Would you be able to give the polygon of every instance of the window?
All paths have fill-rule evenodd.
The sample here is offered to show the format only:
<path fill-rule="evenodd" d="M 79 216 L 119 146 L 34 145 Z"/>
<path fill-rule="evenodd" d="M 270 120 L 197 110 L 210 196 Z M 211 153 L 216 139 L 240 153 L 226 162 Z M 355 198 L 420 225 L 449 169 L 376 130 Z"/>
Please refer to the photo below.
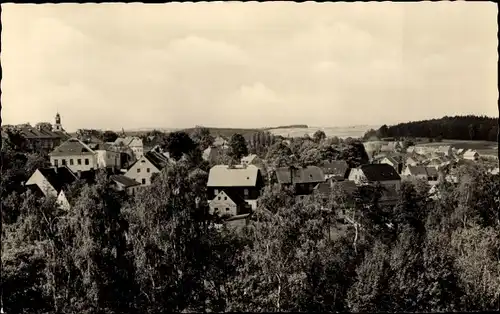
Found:
<path fill-rule="evenodd" d="M 71 166 L 72 164 L 73 166 L 73 159 L 71 159 L 69 161 Z"/>
<path fill-rule="evenodd" d="M 87 158 L 85 158 L 85 165 L 89 165 L 89 159 Z"/>
<path fill-rule="evenodd" d="M 221 197 L 219 195 L 218 200 L 221 200 Z"/>
<path fill-rule="evenodd" d="M 229 208 L 226 208 L 226 211 L 229 211 Z"/>
<path fill-rule="evenodd" d="M 150 173 L 150 168 L 148 168 L 146 169 L 147 173 Z"/>
<path fill-rule="evenodd" d="M 77 159 L 77 164 L 80 165 L 82 164 L 82 160 L 81 159 Z"/>
<path fill-rule="evenodd" d="M 142 169 L 138 168 L 137 169 L 137 173 L 138 173 L 142 172 L 140 170 Z"/>
<path fill-rule="evenodd" d="M 54 159 L 54 163 L 55 167 L 58 167 L 58 159 Z"/>
<path fill-rule="evenodd" d="M 146 184 L 146 179 L 143 178 L 142 180 L 142 184 Z"/>
<path fill-rule="evenodd" d="M 225 195 L 224 200 L 227 200 L 227 197 Z"/>
<path fill-rule="evenodd" d="M 62 161 L 62 165 L 65 166 L 66 164 L 66 160 L 64 159 L 60 160 Z"/>

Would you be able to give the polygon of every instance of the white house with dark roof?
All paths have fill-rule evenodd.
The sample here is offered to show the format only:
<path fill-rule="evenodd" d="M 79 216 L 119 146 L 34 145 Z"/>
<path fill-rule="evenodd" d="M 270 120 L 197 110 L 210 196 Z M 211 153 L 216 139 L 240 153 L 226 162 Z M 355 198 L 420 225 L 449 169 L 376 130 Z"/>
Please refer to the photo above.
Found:
<path fill-rule="evenodd" d="M 387 164 L 367 164 L 351 170 L 349 177 L 349 180 L 355 182 L 359 186 L 370 184 L 380 184 L 384 189 L 384 193 L 381 200 L 382 202 L 393 203 L 397 200 L 401 185 L 401 178 L 400 176 L 393 167 Z"/>
<path fill-rule="evenodd" d="M 248 213 L 252 211 L 252 206 L 246 201 L 237 193 L 233 193 L 228 190 L 221 190 L 209 203 L 209 213 L 212 215 L 227 216 L 231 217 Z"/>
<path fill-rule="evenodd" d="M 120 152 L 112 149 L 109 145 L 103 144 L 86 144 L 82 141 L 76 138 L 71 138 L 57 147 L 49 154 L 51 165 L 54 167 L 66 166 L 74 172 L 95 170 L 101 168 L 108 168 L 119 169 L 121 164 L 120 159 Z"/>
<path fill-rule="evenodd" d="M 406 177 L 412 177 L 425 180 L 426 181 L 430 184 L 437 184 L 439 176 L 438 172 L 435 167 L 417 166 L 407 165 L 404 170 L 403 169 L 402 175 Z"/>
<path fill-rule="evenodd" d="M 208 200 L 211 200 L 218 195 L 221 191 L 225 191 L 231 195 L 238 195 L 248 203 L 255 209 L 257 204 L 256 201 L 260 196 L 262 187 L 264 186 L 264 181 L 260 169 L 253 165 L 236 165 L 232 166 L 224 165 L 216 165 L 210 169 L 207 185 Z"/>
<path fill-rule="evenodd" d="M 65 192 L 67 187 L 79 178 L 67 167 L 61 167 L 57 168 L 40 168 L 35 171 L 26 182 L 25 186 L 36 191 L 40 192 L 46 197 L 50 196 L 55 197 L 62 208 L 67 210 L 70 209 L 70 205 L 66 197 Z"/>
<path fill-rule="evenodd" d="M 313 193 L 314 189 L 318 184 L 326 181 L 324 171 L 320 167 L 314 166 L 309 166 L 305 167 L 282 167 L 276 169 L 276 177 L 279 184 L 285 186 L 294 186 L 296 195 L 301 196 L 305 195 L 309 195 Z"/>
<path fill-rule="evenodd" d="M 158 173 L 169 164 L 169 159 L 162 154 L 155 151 L 149 151 L 133 164 L 124 175 L 129 178 L 138 182 L 143 186 L 147 186 L 151 184 L 151 178 L 154 173 Z"/>
<path fill-rule="evenodd" d="M 346 161 L 344 160 L 336 160 L 334 161 L 326 162 L 321 165 L 321 169 L 322 169 L 324 174 L 325 180 L 332 179 L 336 181 L 343 181 L 347 179 L 349 172 L 350 168 Z"/>

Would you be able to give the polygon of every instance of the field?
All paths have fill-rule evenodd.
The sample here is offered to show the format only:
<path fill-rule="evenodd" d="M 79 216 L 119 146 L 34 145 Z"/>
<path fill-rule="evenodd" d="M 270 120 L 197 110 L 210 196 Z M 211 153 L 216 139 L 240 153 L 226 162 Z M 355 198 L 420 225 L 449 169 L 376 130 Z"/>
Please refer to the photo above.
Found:
<path fill-rule="evenodd" d="M 307 134 L 312 137 L 315 132 L 319 130 L 324 131 L 327 137 L 333 137 L 335 136 L 344 139 L 348 137 L 357 138 L 362 137 L 365 133 L 367 131 L 372 128 L 378 128 L 373 126 L 352 126 L 350 127 L 319 127 L 297 128 L 286 128 L 272 129 L 268 131 L 275 135 L 280 135 L 286 137 L 301 137 Z"/>

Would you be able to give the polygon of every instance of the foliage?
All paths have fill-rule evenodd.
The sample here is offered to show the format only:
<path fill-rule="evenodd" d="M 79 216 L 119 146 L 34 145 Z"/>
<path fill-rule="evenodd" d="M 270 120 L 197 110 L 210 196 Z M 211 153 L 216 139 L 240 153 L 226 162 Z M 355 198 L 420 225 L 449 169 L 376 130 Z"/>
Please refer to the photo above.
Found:
<path fill-rule="evenodd" d="M 192 137 L 194 142 L 199 146 L 200 150 L 204 150 L 212 145 L 213 145 L 215 139 L 211 134 L 209 129 L 204 127 L 196 127 L 191 136 Z"/>
<path fill-rule="evenodd" d="M 241 134 L 237 133 L 231 137 L 231 138 L 229 142 L 230 151 L 229 153 L 232 158 L 236 160 L 240 160 L 244 156 L 248 155 L 248 149 L 247 144 L 245 139 Z"/>
<path fill-rule="evenodd" d="M 175 160 L 179 160 L 183 155 L 183 154 L 187 154 L 193 151 L 196 147 L 195 143 L 189 136 L 186 132 L 177 131 L 169 134 L 166 138 L 164 145 L 165 150 L 169 152 L 171 157 L 175 159 Z"/>
<path fill-rule="evenodd" d="M 118 138 L 118 134 L 115 132 L 110 130 L 106 130 L 108 131 L 103 132 L 102 137 L 103 141 L 106 142 L 113 142 Z"/>

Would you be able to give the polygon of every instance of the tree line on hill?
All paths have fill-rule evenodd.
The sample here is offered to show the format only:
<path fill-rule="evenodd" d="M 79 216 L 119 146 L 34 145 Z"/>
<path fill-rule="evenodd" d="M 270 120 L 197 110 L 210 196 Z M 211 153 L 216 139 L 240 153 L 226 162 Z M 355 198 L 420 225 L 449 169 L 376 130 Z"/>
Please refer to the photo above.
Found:
<path fill-rule="evenodd" d="M 70 211 L 60 210 L 53 198 L 38 198 L 29 191 L 23 191 L 16 174 L 26 177 L 28 161 L 36 167 L 36 158 L 19 159 L 23 152 L 8 139 L 2 146 L 2 159 L 7 161 L 2 170 L 2 191 L 2 212 L 4 224 L 2 229 L 1 284 L 5 313 L 125 313 L 273 311 L 364 312 L 424 312 L 500 310 L 500 220 L 499 175 L 486 174 L 480 165 L 454 170 L 459 179 L 459 184 L 444 183 L 439 187 L 440 199 L 429 199 L 427 183 L 419 181 L 404 181 L 396 207 L 382 206 L 376 186 L 363 188 L 349 201 L 343 190 L 334 188 L 326 201 L 313 194 L 301 200 L 295 198 L 292 189 L 269 184 L 265 187 L 256 212 L 237 230 L 209 215 L 206 197 L 207 168 L 200 159 L 201 149 L 207 145 L 209 133 L 200 129 L 198 137 L 175 131 L 165 136 L 165 147 L 177 161 L 163 169 L 154 179 L 152 184 L 133 196 L 126 196 L 112 189 L 104 173 L 97 175 L 96 184 L 72 186 L 72 207 Z M 288 145 L 277 139 L 266 143 L 265 156 L 271 165 L 316 164 L 325 160 L 345 159 L 353 166 L 367 161 L 362 143 L 350 140 L 328 139 L 318 132 L 316 136 L 293 139 Z M 249 150 L 243 135 L 234 135 L 229 141 L 229 158 L 238 159 Z"/>
<path fill-rule="evenodd" d="M 458 116 L 450 117 L 446 116 L 442 118 L 404 123 L 390 126 L 384 125 L 377 130 L 370 130 L 363 136 L 367 139 L 373 137 L 377 137 L 380 139 L 390 137 L 400 138 L 405 137 L 438 139 L 465 140 L 498 141 L 498 119 L 482 116 L 466 115 L 468 116 Z"/>

